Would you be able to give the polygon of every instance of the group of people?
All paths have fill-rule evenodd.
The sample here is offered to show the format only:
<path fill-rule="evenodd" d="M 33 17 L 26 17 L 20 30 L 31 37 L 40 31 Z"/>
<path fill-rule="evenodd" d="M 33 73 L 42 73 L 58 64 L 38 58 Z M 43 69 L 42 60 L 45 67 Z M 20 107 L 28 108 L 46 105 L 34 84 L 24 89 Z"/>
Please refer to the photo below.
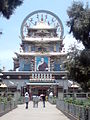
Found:
<path fill-rule="evenodd" d="M 33 99 L 32 97 L 33 103 L 33 107 L 38 107 L 38 103 L 41 99 L 43 102 L 43 107 L 45 107 L 45 95 L 41 96 L 33 95 Z"/>
<path fill-rule="evenodd" d="M 33 107 L 38 107 L 38 102 L 41 100 L 43 102 L 43 106 L 45 109 L 45 101 L 47 101 L 47 95 L 46 97 L 43 93 L 41 96 L 35 95 L 32 96 L 33 103 Z M 30 99 L 29 96 L 28 92 L 26 92 L 25 95 L 25 97 L 26 109 L 28 109 L 28 104 Z"/>

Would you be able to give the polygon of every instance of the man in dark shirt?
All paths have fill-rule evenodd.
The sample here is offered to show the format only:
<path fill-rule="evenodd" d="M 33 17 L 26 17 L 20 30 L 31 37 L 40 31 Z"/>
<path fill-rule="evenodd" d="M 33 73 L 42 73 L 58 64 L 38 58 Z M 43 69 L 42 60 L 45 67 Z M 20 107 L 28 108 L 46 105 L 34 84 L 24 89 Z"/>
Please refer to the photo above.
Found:
<path fill-rule="evenodd" d="M 45 107 L 45 95 L 42 96 L 43 103 L 43 107 Z"/>

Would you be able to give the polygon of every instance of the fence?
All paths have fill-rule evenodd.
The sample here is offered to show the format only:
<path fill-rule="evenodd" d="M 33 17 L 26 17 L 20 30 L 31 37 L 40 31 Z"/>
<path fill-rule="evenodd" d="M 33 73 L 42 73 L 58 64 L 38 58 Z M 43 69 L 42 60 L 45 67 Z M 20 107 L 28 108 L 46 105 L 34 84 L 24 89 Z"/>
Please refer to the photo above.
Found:
<path fill-rule="evenodd" d="M 63 112 L 69 115 L 70 115 L 77 120 L 90 120 L 90 108 L 86 108 L 76 105 L 64 102 L 63 100 L 57 100 L 56 105 L 57 108 Z"/>
<path fill-rule="evenodd" d="M 83 93 L 64 93 L 64 98 L 67 97 L 65 98 L 70 97 L 75 97 L 77 99 L 85 99 L 89 97 L 90 97 L 90 93 L 86 93 L 82 92 Z"/>
<path fill-rule="evenodd" d="M 13 109 L 17 107 L 17 103 L 14 101 L 9 101 L 6 103 L 2 103 L 4 102 L 0 103 L 0 116 L 1 116 Z"/>
<path fill-rule="evenodd" d="M 49 97 L 48 100 L 51 104 L 56 104 L 56 102 L 57 98 L 55 97 Z"/>

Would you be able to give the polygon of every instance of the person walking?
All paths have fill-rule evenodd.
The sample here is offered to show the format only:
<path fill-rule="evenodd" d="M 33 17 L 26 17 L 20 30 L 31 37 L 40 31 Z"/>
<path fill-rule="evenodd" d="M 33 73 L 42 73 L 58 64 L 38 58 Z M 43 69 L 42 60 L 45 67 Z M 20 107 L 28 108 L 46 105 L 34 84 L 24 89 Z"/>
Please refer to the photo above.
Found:
<path fill-rule="evenodd" d="M 29 95 L 27 91 L 25 94 L 25 97 L 26 109 L 28 109 L 29 97 Z"/>
<path fill-rule="evenodd" d="M 37 95 L 33 95 L 33 107 L 37 107 L 38 108 L 39 97 Z"/>
<path fill-rule="evenodd" d="M 38 109 L 38 106 L 39 98 L 37 94 L 36 99 L 36 106 Z"/>
<path fill-rule="evenodd" d="M 45 107 L 45 95 L 43 95 L 42 98 L 43 103 L 43 107 Z"/>
<path fill-rule="evenodd" d="M 45 98 L 46 102 L 48 101 L 48 97 L 47 94 Z"/>
<path fill-rule="evenodd" d="M 32 96 L 33 102 L 33 107 L 35 107 L 35 103 L 36 95 L 34 95 Z"/>

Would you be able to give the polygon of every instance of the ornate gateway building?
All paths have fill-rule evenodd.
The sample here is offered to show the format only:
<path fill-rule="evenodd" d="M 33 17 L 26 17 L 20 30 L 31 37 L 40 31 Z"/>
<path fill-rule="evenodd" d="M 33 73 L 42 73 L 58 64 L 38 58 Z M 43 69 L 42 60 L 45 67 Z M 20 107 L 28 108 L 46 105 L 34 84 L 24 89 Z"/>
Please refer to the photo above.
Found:
<path fill-rule="evenodd" d="M 64 87 L 64 91 L 68 89 L 66 83 L 67 82 L 62 79 L 67 77 L 67 72 L 65 69 L 64 64 L 66 60 L 66 54 L 63 48 L 64 47 L 63 42 L 63 32 L 64 32 L 62 23 L 58 16 L 53 13 L 49 11 L 43 10 L 37 10 L 28 15 L 24 20 L 21 26 L 21 39 L 20 52 L 18 53 L 14 53 L 16 54 L 16 58 L 13 58 L 14 62 L 14 71 L 4 72 L 3 71 L 4 76 L 4 80 L 6 83 L 8 79 L 9 81 L 13 82 L 16 85 L 18 85 L 18 89 L 20 89 L 26 86 L 31 94 L 36 94 L 40 95 L 41 93 L 48 94 L 51 90 L 56 96 L 58 87 L 58 85 L 60 89 Z M 17 70 L 18 68 L 18 72 Z"/>

